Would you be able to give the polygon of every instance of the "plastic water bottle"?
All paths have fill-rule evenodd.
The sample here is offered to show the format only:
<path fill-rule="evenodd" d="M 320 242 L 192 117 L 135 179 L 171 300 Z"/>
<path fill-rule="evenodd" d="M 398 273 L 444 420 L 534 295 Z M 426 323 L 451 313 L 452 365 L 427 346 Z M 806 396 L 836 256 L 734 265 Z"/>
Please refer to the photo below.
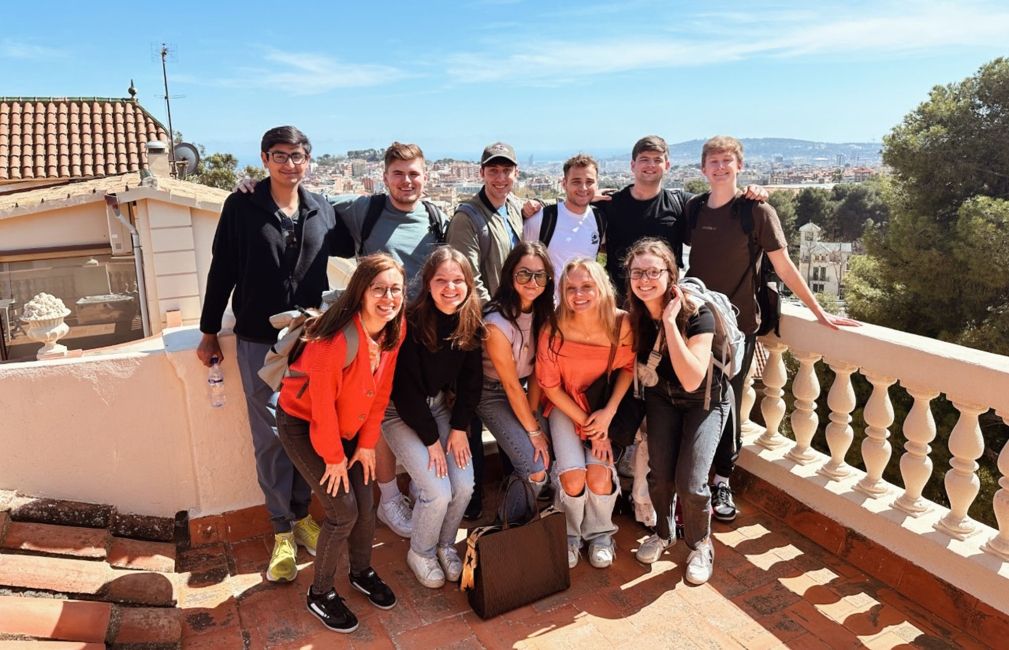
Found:
<path fill-rule="evenodd" d="M 226 398 L 224 382 L 224 376 L 217 356 L 211 357 L 211 364 L 208 376 L 208 383 L 211 406 L 217 408 L 224 406 L 226 402 Z"/>

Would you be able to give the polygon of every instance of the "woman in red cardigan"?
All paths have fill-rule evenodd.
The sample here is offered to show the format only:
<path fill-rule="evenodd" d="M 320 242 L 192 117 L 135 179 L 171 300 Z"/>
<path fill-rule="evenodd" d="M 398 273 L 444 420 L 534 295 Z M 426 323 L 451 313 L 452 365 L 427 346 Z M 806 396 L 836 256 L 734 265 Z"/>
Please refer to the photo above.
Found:
<path fill-rule="evenodd" d="M 305 349 L 293 363 L 280 391 L 277 419 L 279 437 L 292 462 L 311 486 L 324 507 L 326 516 L 317 545 L 314 581 L 307 595 L 307 609 L 334 631 L 348 633 L 357 629 L 358 621 L 334 589 L 334 577 L 344 542 L 349 543 L 350 585 L 367 595 L 375 606 L 388 610 L 397 603 L 394 594 L 370 566 L 375 520 L 371 480 L 375 475 L 375 445 L 379 438 L 384 411 L 389 401 L 396 359 L 405 331 L 402 308 L 405 278 L 402 266 L 386 254 L 376 254 L 362 258 L 345 291 L 328 311 L 306 322 Z"/>

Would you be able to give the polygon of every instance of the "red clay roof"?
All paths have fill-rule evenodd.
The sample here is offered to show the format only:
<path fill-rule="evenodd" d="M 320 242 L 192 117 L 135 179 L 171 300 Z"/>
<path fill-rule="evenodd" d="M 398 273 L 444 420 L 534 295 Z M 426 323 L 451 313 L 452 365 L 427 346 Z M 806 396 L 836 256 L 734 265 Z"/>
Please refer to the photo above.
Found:
<path fill-rule="evenodd" d="M 25 180 L 86 178 L 134 172 L 147 168 L 146 143 L 152 140 L 169 141 L 166 128 L 133 99 L 89 97 L 0 97 L 0 183 Z"/>

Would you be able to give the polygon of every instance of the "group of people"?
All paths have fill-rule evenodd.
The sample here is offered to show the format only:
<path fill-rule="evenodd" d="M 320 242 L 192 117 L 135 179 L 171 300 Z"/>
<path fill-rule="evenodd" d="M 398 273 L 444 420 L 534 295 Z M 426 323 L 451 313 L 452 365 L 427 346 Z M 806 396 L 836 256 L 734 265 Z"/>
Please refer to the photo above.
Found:
<path fill-rule="evenodd" d="M 301 187 L 311 156 L 311 142 L 297 128 L 272 128 L 262 138 L 261 155 L 270 177 L 241 187 L 225 201 L 214 242 L 197 354 L 205 364 L 223 356 L 217 337 L 229 296 L 235 318 L 236 352 L 247 403 L 258 476 L 275 532 L 275 547 L 265 576 L 272 581 L 294 580 L 298 544 L 317 557 L 306 606 L 330 629 L 345 633 L 357 628 L 357 620 L 335 588 L 334 577 L 343 552 L 349 556 L 350 584 L 379 608 L 393 608 L 397 598 L 370 565 L 376 517 L 410 542 L 406 562 L 420 583 L 432 589 L 460 579 L 462 563 L 454 543 L 463 519 L 480 517 L 483 450 L 481 436 L 485 426 L 496 439 L 512 480 L 496 516 L 513 521 L 529 516 L 538 495 L 551 489 L 567 520 L 569 567 L 578 564 L 584 550 L 592 567 L 607 568 L 615 558 L 613 510 L 619 492 L 610 427 L 636 376 L 646 368 L 653 376 L 641 385 L 649 460 L 648 489 L 658 515 L 655 532 L 636 549 L 636 560 L 653 564 L 674 541 L 673 503 L 679 501 L 687 547 L 686 581 L 701 585 L 713 569 L 710 517 L 730 521 L 736 516 L 730 481 L 740 442 L 738 407 L 760 320 L 754 292 L 761 264 L 771 264 L 781 279 L 821 322 L 831 327 L 856 323 L 824 313 L 791 261 L 777 216 L 760 187 L 736 188 L 737 173 L 744 167 L 742 145 L 734 138 L 716 137 L 704 144 L 700 164 L 711 190 L 700 197 L 661 188 L 669 164 L 667 143 L 655 135 L 640 139 L 632 149 L 633 184 L 609 196 L 599 194 L 597 162 L 582 153 L 564 163 L 564 199 L 553 206 L 519 200 L 512 192 L 519 173 L 515 150 L 505 143 L 490 144 L 480 157 L 482 189 L 448 216 L 423 199 L 426 174 L 423 152 L 414 144 L 393 143 L 385 152 L 385 195 L 323 197 Z M 306 321 L 304 341 L 278 394 L 256 375 L 277 334 L 268 317 L 293 307 L 318 307 L 326 287 L 328 256 L 357 257 L 357 268 L 334 304 Z M 711 307 L 680 289 L 684 244 L 691 245 L 687 273 L 728 296 L 738 311 L 738 327 L 746 334 L 744 367 L 730 380 L 711 362 L 718 323 Z M 326 511 L 321 528 L 307 512 L 313 491 Z M 742 229 L 737 204 L 753 198 L 752 223 Z M 396 477 L 397 459 L 410 477 L 410 498 L 401 492 Z M 605 376 L 609 393 L 593 403 L 586 392 Z"/>

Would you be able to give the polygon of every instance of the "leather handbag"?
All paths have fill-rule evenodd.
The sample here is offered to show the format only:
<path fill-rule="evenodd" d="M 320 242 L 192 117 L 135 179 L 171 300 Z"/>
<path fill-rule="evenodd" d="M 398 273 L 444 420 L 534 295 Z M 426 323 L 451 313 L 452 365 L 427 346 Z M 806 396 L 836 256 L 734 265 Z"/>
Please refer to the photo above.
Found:
<path fill-rule="evenodd" d="M 561 511 L 549 506 L 524 524 L 516 525 L 506 522 L 500 526 L 489 526 L 473 529 L 467 539 L 467 548 L 460 588 L 468 591 L 468 600 L 475 613 L 483 619 L 488 619 L 539 600 L 570 587 L 570 572 L 567 561 L 566 519 Z M 531 488 L 526 484 L 528 496 L 532 497 Z"/>

